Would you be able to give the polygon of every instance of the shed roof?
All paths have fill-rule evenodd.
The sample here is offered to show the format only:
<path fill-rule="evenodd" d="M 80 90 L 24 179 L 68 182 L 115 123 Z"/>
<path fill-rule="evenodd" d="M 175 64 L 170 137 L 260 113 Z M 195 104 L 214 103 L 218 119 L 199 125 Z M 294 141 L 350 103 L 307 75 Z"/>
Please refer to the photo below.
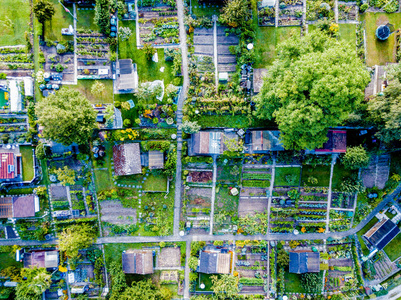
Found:
<path fill-rule="evenodd" d="M 24 256 L 24 267 L 27 268 L 37 266 L 35 267 L 44 268 L 57 268 L 59 263 L 59 257 L 58 252 L 59 251 L 56 250 L 52 251 L 34 251 L 30 253 L 25 253 Z"/>
<path fill-rule="evenodd" d="M 226 274 L 230 273 L 231 253 L 222 253 L 215 251 L 202 251 L 200 255 L 200 261 L 199 272 L 209 274 Z"/>
<path fill-rule="evenodd" d="M 113 154 L 114 168 L 115 174 L 119 176 L 126 175 L 139 174 L 142 172 L 140 156 L 140 148 L 139 143 L 130 143 L 128 144 L 122 144 L 113 146 Z"/>
<path fill-rule="evenodd" d="M 0 218 L 12 218 L 13 216 L 12 202 L 12 197 L 1 197 L 0 200 Z"/>
<path fill-rule="evenodd" d="M 162 169 L 164 166 L 164 155 L 162 151 L 149 151 L 149 168 L 152 169 Z"/>
<path fill-rule="evenodd" d="M 346 152 L 347 142 L 347 132 L 344 130 L 329 130 L 327 135 L 328 139 L 329 140 L 325 143 L 324 143 L 322 148 L 321 149 L 317 149 L 314 151 L 319 152 L 327 152 L 340 153 L 344 153 Z"/>
<path fill-rule="evenodd" d="M 300 274 L 310 272 L 319 272 L 320 270 L 320 253 L 318 252 L 311 252 L 307 251 L 309 252 L 290 252 L 290 257 L 289 272 L 291 273 L 295 273 Z"/>
<path fill-rule="evenodd" d="M 118 61 L 119 65 L 120 75 L 118 78 L 118 89 L 121 90 L 132 90 L 136 88 L 136 81 L 135 74 L 133 66 L 132 61 L 131 59 L 123 59 Z"/>
<path fill-rule="evenodd" d="M 284 148 L 279 138 L 280 138 L 280 131 L 276 130 L 272 131 L 252 131 L 252 148 L 254 152 L 259 151 L 280 151 L 284 150 Z"/>
<path fill-rule="evenodd" d="M 15 154 L 13 153 L 0 153 L 0 179 L 14 179 L 15 177 Z"/>
<path fill-rule="evenodd" d="M 129 274 L 140 274 L 144 275 L 153 273 L 153 254 L 151 250 L 129 250 L 122 253 L 123 272 Z"/>
<path fill-rule="evenodd" d="M 35 215 L 35 197 L 32 193 L 31 195 L 22 196 L 18 197 L 13 197 L 13 214 L 14 218 L 21 218 L 34 217 Z"/>
<path fill-rule="evenodd" d="M 394 237 L 400 233 L 400 230 L 394 222 L 389 219 L 384 219 L 374 225 L 364 236 L 372 246 L 380 250 L 384 248 Z"/>
<path fill-rule="evenodd" d="M 191 148 L 192 154 L 197 155 L 201 154 L 206 155 L 221 154 L 227 149 L 223 141 L 228 138 L 233 138 L 237 139 L 238 138 L 237 134 L 233 133 L 229 133 L 220 131 L 201 131 L 191 135 Z"/>

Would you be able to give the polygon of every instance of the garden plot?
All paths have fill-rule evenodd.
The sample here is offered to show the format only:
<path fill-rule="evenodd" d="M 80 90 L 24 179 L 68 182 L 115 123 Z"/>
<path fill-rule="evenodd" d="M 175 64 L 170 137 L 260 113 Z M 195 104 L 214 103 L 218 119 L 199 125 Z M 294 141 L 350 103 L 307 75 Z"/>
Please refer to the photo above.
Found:
<path fill-rule="evenodd" d="M 354 205 L 355 197 L 355 195 L 351 195 L 343 193 L 332 193 L 331 200 L 331 207 L 336 208 L 353 209 Z"/>
<path fill-rule="evenodd" d="M 195 28 L 194 31 L 194 44 L 195 50 L 194 52 L 195 56 L 205 56 L 210 57 L 212 58 L 214 54 L 214 49 L 213 47 L 214 43 L 213 32 L 213 28 Z M 211 67 L 209 62 L 207 68 L 211 72 L 215 71 L 213 65 L 213 70 Z M 205 58 L 203 58 L 207 61 L 209 60 Z M 213 61 L 210 62 L 213 63 Z"/>
<path fill-rule="evenodd" d="M 262 169 L 244 170 L 242 174 L 242 187 L 248 187 L 265 188 L 269 188 L 271 184 L 272 174 L 271 176 L 272 170 L 271 168 L 264 168 Z"/>
<path fill-rule="evenodd" d="M 271 165 L 273 162 L 272 156 L 269 154 L 263 155 L 253 154 L 255 155 L 245 154 L 246 158 L 244 160 L 244 171 L 250 170 L 251 169 L 255 169 L 264 168 L 266 167 L 262 165 Z"/>
<path fill-rule="evenodd" d="M 212 193 L 212 188 L 202 188 L 194 187 L 185 190 L 184 195 L 184 203 L 182 213 L 183 211 L 185 222 L 191 222 L 191 229 L 201 229 L 208 230 L 210 225 L 210 213 Z"/>
<path fill-rule="evenodd" d="M 303 1 L 299 0 L 286 0 L 282 2 L 281 2 L 279 6 L 279 16 L 278 25 L 281 26 L 301 26 L 302 24 L 303 10 Z"/>
<path fill-rule="evenodd" d="M 112 79 L 112 74 L 110 58 L 110 47 L 107 38 L 99 33 L 89 30 L 77 35 L 77 49 L 76 49 L 78 65 L 77 64 L 78 74 L 78 79 Z"/>
<path fill-rule="evenodd" d="M 373 264 L 375 271 L 374 279 L 377 280 L 381 280 L 385 278 L 385 277 L 389 275 L 396 270 L 399 269 L 396 263 L 391 261 L 388 257 L 388 256 L 380 252 L 377 253 L 381 253 L 378 255 L 376 254 L 373 259 L 374 259 Z"/>
<path fill-rule="evenodd" d="M 102 201 L 100 205 L 101 209 L 101 221 L 104 222 L 119 225 L 125 225 L 136 224 L 137 220 L 137 213 L 136 209 L 123 207 L 120 201 L 107 200 L 109 201 Z"/>
<path fill-rule="evenodd" d="M 329 20 L 334 20 L 335 15 L 334 13 L 335 1 L 333 0 L 328 1 L 318 0 L 307 0 L 306 3 L 306 20 L 311 24 L 318 20 L 326 18 Z"/>
<path fill-rule="evenodd" d="M 275 26 L 275 7 L 264 6 L 264 8 L 262 5 L 262 1 L 258 1 L 258 25 L 261 26 Z"/>
<path fill-rule="evenodd" d="M 46 43 L 42 43 L 40 48 L 44 55 L 43 66 L 45 72 L 54 73 L 60 73 L 55 77 L 50 77 L 50 81 L 45 83 L 52 84 L 59 84 L 63 82 L 74 82 L 74 45 L 73 41 L 66 41 L 58 43 L 55 43 L 51 41 L 47 41 Z M 60 78 L 56 77 L 60 75 Z"/>
<path fill-rule="evenodd" d="M 16 144 L 25 143 L 26 139 L 25 134 L 28 129 L 28 120 L 27 116 L 22 115 L 18 114 L 20 115 L 16 115 L 5 117 L 0 117 L 0 144 Z M 2 91 L 0 89 L 0 109 L 8 110 L 10 107 L 10 103 L 4 98 L 8 97 L 8 92 Z M 32 158 L 32 151 L 27 151 L 27 157 L 29 154 Z M 21 106 L 22 110 L 25 105 L 22 100 Z M 21 153 L 24 148 L 20 147 Z M 4 99 L 1 99 L 1 95 L 3 95 Z M 24 166 L 23 171 L 24 172 L 26 171 Z M 24 153 L 23 158 L 24 160 Z M 30 167 L 33 168 L 33 166 Z"/>
<path fill-rule="evenodd" d="M 331 209 L 330 212 L 330 217 L 329 228 L 331 232 L 345 231 L 349 229 L 352 221 L 353 213 L 352 211 L 342 211 Z"/>
<path fill-rule="evenodd" d="M 202 55 L 194 55 L 192 58 L 192 63 L 196 65 L 197 71 L 200 73 L 204 73 L 204 76 L 209 76 L 214 79 L 215 66 L 214 65 L 213 58 L 212 56 Z M 207 80 L 211 80 L 208 77 Z M 199 49 L 199 44 L 198 46 L 198 51 Z"/>
<path fill-rule="evenodd" d="M 216 188 L 215 213 L 214 211 L 214 227 L 213 227 L 216 232 L 229 232 L 237 229 L 233 226 L 234 222 L 238 219 L 238 215 L 239 195 L 233 195 L 232 191 L 233 187 L 227 187 L 227 185 L 221 185 L 219 184 Z"/>
<path fill-rule="evenodd" d="M 239 38 L 237 36 L 227 32 L 229 30 L 224 27 L 217 27 L 217 58 L 218 72 L 236 72 L 236 56 L 229 51 L 229 46 L 237 46 L 239 42 Z"/>
<path fill-rule="evenodd" d="M 240 274 L 240 278 L 239 282 L 241 286 L 240 292 L 245 293 L 254 293 L 256 294 L 264 292 L 263 286 L 266 279 L 268 275 L 267 268 L 267 253 L 256 254 L 252 253 L 242 254 L 243 252 L 237 256 L 236 265 L 236 271 Z"/>
<path fill-rule="evenodd" d="M 87 213 L 85 204 L 84 199 L 83 191 L 83 187 L 78 185 L 74 185 L 76 186 L 70 186 L 69 188 L 72 207 L 73 210 L 79 210 L 79 214 L 84 217 Z"/>
<path fill-rule="evenodd" d="M 186 182 L 184 183 L 190 186 L 212 186 L 213 174 L 213 172 L 211 171 L 188 170 L 187 170 L 184 170 L 183 174 L 184 174 Z"/>
<path fill-rule="evenodd" d="M 239 182 L 240 182 L 241 170 L 241 161 L 239 161 L 235 159 L 229 160 L 225 159 L 223 160 L 218 160 L 217 163 L 218 164 L 217 171 L 217 182 L 223 184 L 228 184 L 234 186 L 238 186 Z"/>
<path fill-rule="evenodd" d="M 332 291 L 333 290 L 340 290 L 348 283 L 348 285 L 355 285 L 354 281 L 355 282 L 353 274 L 353 263 L 352 259 L 329 259 L 329 269 L 327 275 L 327 279 L 325 285 L 326 290 Z"/>
<path fill-rule="evenodd" d="M 358 21 L 358 7 L 355 3 L 351 3 L 339 1 L 338 4 L 338 19 L 339 23 L 343 23 L 354 22 Z"/>
<path fill-rule="evenodd" d="M 177 17 L 177 12 L 176 8 L 166 5 L 158 5 L 155 7 L 140 7 L 138 10 L 138 21 L 140 25 L 139 31 L 140 35 L 140 44 L 142 45 L 145 43 L 151 43 L 155 45 L 164 45 L 179 44 L 179 33 Z"/>
<path fill-rule="evenodd" d="M 13 47 L 0 47 L 0 72 L 7 74 L 7 76 L 17 77 L 26 76 L 31 76 L 34 68 L 33 59 L 33 54 L 27 52 L 27 48 L 24 46 L 17 46 Z"/>
<path fill-rule="evenodd" d="M 160 254 L 157 261 L 158 265 L 158 268 L 180 268 L 181 266 L 181 252 L 179 247 L 165 247 L 160 250 Z"/>
<path fill-rule="evenodd" d="M 301 168 L 299 167 L 276 167 L 275 170 L 275 174 L 274 185 L 275 187 L 280 186 L 291 186 L 298 187 L 300 183 Z"/>
<path fill-rule="evenodd" d="M 68 198 L 68 191 L 66 187 L 65 186 L 57 185 L 51 185 L 50 188 L 51 202 L 53 211 L 57 211 L 68 210 L 70 209 L 70 206 Z"/>
<path fill-rule="evenodd" d="M 22 45 L 26 43 L 24 36 L 25 32 L 29 31 L 29 23 L 31 11 L 30 10 L 30 0 L 1 0 L 0 20 L 1 26 L 0 46 Z"/>

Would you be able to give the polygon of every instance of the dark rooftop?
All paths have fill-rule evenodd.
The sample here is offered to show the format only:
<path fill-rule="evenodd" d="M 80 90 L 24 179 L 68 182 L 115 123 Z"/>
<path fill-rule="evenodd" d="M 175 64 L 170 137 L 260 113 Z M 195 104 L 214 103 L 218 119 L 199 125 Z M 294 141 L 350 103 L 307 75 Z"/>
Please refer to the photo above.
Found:
<path fill-rule="evenodd" d="M 130 59 L 121 59 L 120 61 L 119 59 L 120 70 L 120 74 L 131 74 L 133 69 L 132 66 L 132 60 Z"/>
<path fill-rule="evenodd" d="M 291 273 L 295 273 L 299 274 L 311 272 L 319 272 L 320 270 L 320 254 L 317 252 L 290 252 L 290 257 L 289 272 Z"/>

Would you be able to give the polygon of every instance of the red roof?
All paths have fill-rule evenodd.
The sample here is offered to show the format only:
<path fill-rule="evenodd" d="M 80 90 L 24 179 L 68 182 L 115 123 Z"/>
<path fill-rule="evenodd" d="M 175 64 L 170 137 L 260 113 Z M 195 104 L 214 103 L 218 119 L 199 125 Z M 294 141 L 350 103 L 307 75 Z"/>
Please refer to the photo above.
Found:
<path fill-rule="evenodd" d="M 1 157 L 0 164 L 0 179 L 14 179 L 15 177 L 15 173 L 14 154 L 12 153 L 1 153 L 0 156 Z"/>

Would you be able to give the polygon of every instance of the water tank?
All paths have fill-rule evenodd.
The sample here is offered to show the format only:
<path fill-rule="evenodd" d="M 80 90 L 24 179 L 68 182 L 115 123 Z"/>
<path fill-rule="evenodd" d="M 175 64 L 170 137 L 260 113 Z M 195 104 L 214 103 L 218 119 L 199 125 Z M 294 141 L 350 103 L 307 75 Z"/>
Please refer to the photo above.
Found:
<path fill-rule="evenodd" d="M 389 36 L 391 32 L 389 27 L 386 25 L 380 25 L 376 30 L 376 36 L 378 39 L 383 41 L 388 39 Z"/>

